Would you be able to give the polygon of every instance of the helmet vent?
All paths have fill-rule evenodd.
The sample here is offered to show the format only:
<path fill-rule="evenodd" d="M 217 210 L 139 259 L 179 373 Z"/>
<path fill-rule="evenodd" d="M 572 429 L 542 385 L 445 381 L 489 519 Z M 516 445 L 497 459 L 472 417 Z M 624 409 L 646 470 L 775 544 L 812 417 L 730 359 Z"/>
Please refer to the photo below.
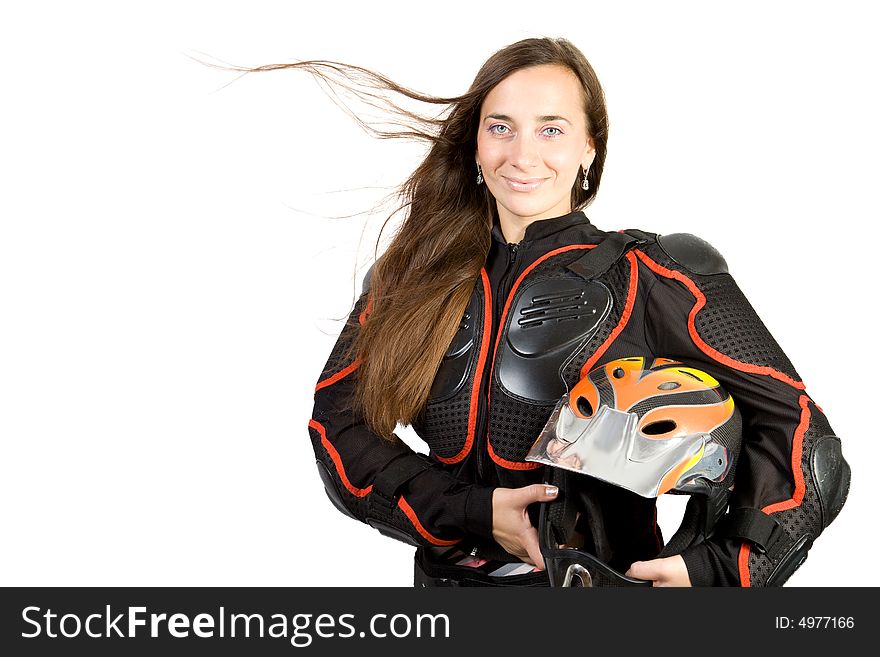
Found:
<path fill-rule="evenodd" d="M 659 390 L 669 391 L 670 390 L 674 390 L 681 387 L 681 384 L 675 381 L 669 381 L 661 384 L 658 387 Z"/>
<path fill-rule="evenodd" d="M 676 429 L 677 425 L 673 420 L 658 420 L 647 425 L 642 429 L 642 433 L 649 435 L 663 435 Z"/>
<path fill-rule="evenodd" d="M 578 410 L 583 416 L 588 417 L 593 415 L 594 410 L 591 404 L 587 398 L 583 396 L 579 396 L 576 403 Z"/>
<path fill-rule="evenodd" d="M 691 372 L 683 370 L 678 370 L 680 373 L 691 377 L 699 381 L 703 382 L 703 379 L 702 379 L 696 375 Z"/>

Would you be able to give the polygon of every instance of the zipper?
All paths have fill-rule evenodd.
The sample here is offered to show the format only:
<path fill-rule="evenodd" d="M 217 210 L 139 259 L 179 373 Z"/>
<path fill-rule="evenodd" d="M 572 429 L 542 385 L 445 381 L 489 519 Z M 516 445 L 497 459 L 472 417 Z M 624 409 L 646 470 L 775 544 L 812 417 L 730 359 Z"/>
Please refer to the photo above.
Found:
<path fill-rule="evenodd" d="M 481 379 L 481 389 L 478 395 L 478 405 L 474 447 L 476 459 L 476 468 L 478 481 L 485 482 L 485 457 L 488 453 L 488 397 L 491 384 L 490 375 L 493 370 L 494 358 L 497 348 L 497 343 L 501 330 L 501 314 L 509 292 L 511 273 L 516 271 L 516 266 L 520 249 L 520 243 L 512 244 L 508 243 L 508 262 L 504 273 L 499 281 L 498 292 L 494 299 L 490 299 L 493 313 L 492 332 L 489 343 L 490 351 L 487 357 Z"/>

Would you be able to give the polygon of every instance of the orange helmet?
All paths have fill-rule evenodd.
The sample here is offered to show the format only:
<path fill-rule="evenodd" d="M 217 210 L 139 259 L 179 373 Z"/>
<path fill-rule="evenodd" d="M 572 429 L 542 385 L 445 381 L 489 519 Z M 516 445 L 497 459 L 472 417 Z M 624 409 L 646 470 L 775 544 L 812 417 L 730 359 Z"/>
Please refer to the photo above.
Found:
<path fill-rule="evenodd" d="M 696 504 L 689 504 L 690 513 L 699 516 L 685 519 L 680 530 L 666 547 L 677 552 L 710 534 L 717 518 L 724 512 L 741 444 L 741 418 L 732 398 L 712 375 L 667 358 L 657 358 L 648 367 L 643 357 L 617 359 L 591 371 L 560 400 L 526 459 L 598 479 L 649 498 L 670 492 L 697 496 Z M 551 564 L 560 549 L 545 544 L 553 534 L 559 538 L 558 545 L 567 543 L 565 536 L 570 527 L 540 527 L 545 561 Z M 587 488 L 577 476 L 562 477 L 551 472 L 550 481 L 572 488 Z M 564 493 L 558 504 L 575 504 L 579 495 Z M 573 550 L 565 548 L 566 559 L 558 563 L 575 564 Z M 571 511 L 550 513 L 551 518 L 575 518 Z M 605 572 L 612 580 L 623 575 Z M 595 554 L 588 561 L 595 567 Z M 584 561 L 577 568 L 584 571 Z"/>
<path fill-rule="evenodd" d="M 711 375 L 669 359 L 655 359 L 648 370 L 642 357 L 618 359 L 593 370 L 562 399 L 526 459 L 590 475 L 648 497 L 655 497 L 670 491 L 693 492 L 707 486 L 729 485 L 740 444 L 740 420 L 732 398 Z"/>

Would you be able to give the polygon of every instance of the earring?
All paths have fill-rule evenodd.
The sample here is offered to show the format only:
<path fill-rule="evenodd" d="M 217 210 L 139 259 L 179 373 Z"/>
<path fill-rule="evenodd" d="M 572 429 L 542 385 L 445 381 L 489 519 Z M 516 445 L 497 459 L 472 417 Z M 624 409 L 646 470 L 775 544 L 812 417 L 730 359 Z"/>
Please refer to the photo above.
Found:
<path fill-rule="evenodd" d="M 478 163 L 477 166 L 478 172 L 476 181 L 477 185 L 479 185 L 483 183 L 483 179 L 481 169 L 481 167 Z"/>
<path fill-rule="evenodd" d="M 582 185 L 582 189 L 586 191 L 589 190 L 589 183 L 586 170 L 584 170 L 584 176 Z"/>

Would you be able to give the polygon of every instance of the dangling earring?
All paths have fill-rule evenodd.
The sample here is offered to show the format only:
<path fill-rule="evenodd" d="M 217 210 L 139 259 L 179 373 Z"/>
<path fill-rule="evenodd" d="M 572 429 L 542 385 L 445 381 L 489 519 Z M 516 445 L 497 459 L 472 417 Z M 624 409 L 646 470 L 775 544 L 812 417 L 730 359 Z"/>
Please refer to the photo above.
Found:
<path fill-rule="evenodd" d="M 582 185 L 582 189 L 585 191 L 589 190 L 589 183 L 586 170 L 584 170 L 584 176 Z"/>
<path fill-rule="evenodd" d="M 481 167 L 478 163 L 477 166 L 478 172 L 476 181 L 477 185 L 479 185 L 483 183 L 483 179 L 481 169 Z"/>

